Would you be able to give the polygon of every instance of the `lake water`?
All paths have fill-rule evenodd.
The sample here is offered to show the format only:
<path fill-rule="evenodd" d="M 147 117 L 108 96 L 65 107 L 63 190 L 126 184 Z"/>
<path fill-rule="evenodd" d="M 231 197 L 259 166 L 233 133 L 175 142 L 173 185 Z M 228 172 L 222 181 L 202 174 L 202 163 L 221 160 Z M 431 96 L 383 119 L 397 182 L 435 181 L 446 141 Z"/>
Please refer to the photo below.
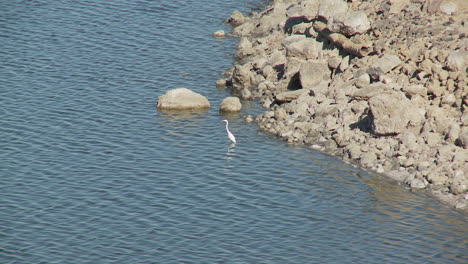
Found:
<path fill-rule="evenodd" d="M 217 110 L 221 101 L 230 92 L 215 88 L 215 82 L 232 64 L 237 40 L 233 38 L 215 39 L 210 34 L 219 29 L 230 30 L 221 22 L 237 9 L 246 13 L 258 6 L 258 0 L 194 0 L 38 1 L 12 0 L 2 2 L 0 9 L 0 150 L 0 263 L 392 263 L 467 263 L 468 218 L 419 193 L 413 193 L 377 175 L 372 175 L 329 156 L 305 148 L 290 146 L 258 130 L 257 125 L 243 122 L 242 115 L 259 113 L 259 107 L 254 102 L 244 102 L 243 113 L 222 117 Z M 210 111 L 194 113 L 156 112 L 156 98 L 168 90 L 179 87 L 187 87 L 208 97 L 212 104 Z M 221 119 L 229 118 L 231 130 L 239 143 L 231 147 Z"/>

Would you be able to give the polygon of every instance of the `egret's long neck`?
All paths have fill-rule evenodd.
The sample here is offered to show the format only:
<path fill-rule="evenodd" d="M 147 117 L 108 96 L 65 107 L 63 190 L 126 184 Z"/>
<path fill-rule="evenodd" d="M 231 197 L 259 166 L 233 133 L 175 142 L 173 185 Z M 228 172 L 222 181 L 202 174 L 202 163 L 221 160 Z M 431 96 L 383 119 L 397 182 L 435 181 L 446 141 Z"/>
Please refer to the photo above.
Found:
<path fill-rule="evenodd" d="M 226 130 L 229 131 L 228 128 L 228 122 L 226 122 Z"/>

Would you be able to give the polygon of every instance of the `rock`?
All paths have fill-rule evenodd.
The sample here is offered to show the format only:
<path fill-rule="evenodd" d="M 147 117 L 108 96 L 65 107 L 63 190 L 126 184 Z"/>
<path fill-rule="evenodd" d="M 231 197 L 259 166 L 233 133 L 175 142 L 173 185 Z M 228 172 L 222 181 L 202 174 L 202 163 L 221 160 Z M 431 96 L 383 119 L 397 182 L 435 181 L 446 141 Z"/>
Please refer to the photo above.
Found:
<path fill-rule="evenodd" d="M 413 132 L 407 131 L 406 131 L 401 134 L 400 141 L 407 149 L 413 151 L 413 152 L 417 152 L 419 149 L 419 144 L 416 137 Z"/>
<path fill-rule="evenodd" d="M 350 94 L 351 97 L 356 100 L 368 100 L 368 99 L 383 93 L 386 91 L 388 91 L 392 89 L 386 85 L 382 83 L 373 83 L 368 86 L 364 88 L 358 90 L 352 94 Z"/>
<path fill-rule="evenodd" d="M 422 180 L 417 178 L 414 178 L 410 183 L 410 187 L 413 188 L 418 189 L 422 189 L 426 187 L 426 183 Z"/>
<path fill-rule="evenodd" d="M 464 111 L 461 118 L 461 124 L 464 126 L 468 126 L 468 111 Z"/>
<path fill-rule="evenodd" d="M 227 83 L 227 80 L 225 79 L 218 79 L 216 82 L 216 87 L 225 87 Z"/>
<path fill-rule="evenodd" d="M 349 66 L 350 56 L 345 56 L 342 60 L 339 66 L 339 70 L 342 72 L 344 72 Z"/>
<path fill-rule="evenodd" d="M 220 110 L 222 112 L 237 112 L 241 110 L 242 106 L 241 102 L 240 102 L 239 98 L 235 97 L 227 97 L 221 102 L 219 111 Z"/>
<path fill-rule="evenodd" d="M 169 91 L 165 94 L 158 97 L 157 108 L 163 110 L 181 110 L 198 109 L 209 108 L 210 104 L 207 98 L 200 94 L 194 92 L 186 88 L 178 88 Z"/>
<path fill-rule="evenodd" d="M 455 143 L 458 138 L 459 138 L 461 130 L 460 126 L 455 122 L 452 122 L 449 127 L 447 135 L 447 141 L 451 143 Z"/>
<path fill-rule="evenodd" d="M 367 73 L 361 73 L 356 80 L 355 84 L 357 88 L 362 88 L 368 86 L 370 83 L 370 75 Z"/>
<path fill-rule="evenodd" d="M 468 127 L 464 127 L 461 131 L 459 135 L 458 141 L 460 146 L 465 149 L 468 149 Z"/>
<path fill-rule="evenodd" d="M 299 40 L 292 42 L 287 42 L 283 44 L 286 50 L 286 55 L 289 57 L 298 57 L 308 59 L 315 59 L 318 57 L 320 48 L 321 48 L 321 44 L 316 41 L 315 39 L 309 38 L 303 38 Z"/>
<path fill-rule="evenodd" d="M 409 113 L 410 114 L 416 110 L 411 107 L 410 101 L 405 97 L 403 93 L 394 91 L 387 91 L 369 99 L 369 105 L 372 116 L 372 128 L 374 133 L 378 135 L 389 135 L 402 133 L 410 121 Z"/>
<path fill-rule="evenodd" d="M 421 135 L 422 137 L 425 141 L 428 146 L 432 148 L 437 146 L 438 145 L 439 145 L 442 140 L 441 135 L 437 133 L 431 132 L 423 132 Z"/>
<path fill-rule="evenodd" d="M 330 79 L 330 71 L 326 63 L 310 62 L 305 62 L 300 67 L 299 74 L 300 82 L 303 88 L 310 89 L 319 84 L 323 81 Z"/>
<path fill-rule="evenodd" d="M 392 170 L 384 174 L 386 175 L 392 179 L 393 179 L 399 182 L 404 182 L 407 178 L 411 177 L 409 173 L 405 170 L 406 171 Z"/>
<path fill-rule="evenodd" d="M 238 45 L 237 48 L 240 51 L 247 50 L 252 48 L 252 44 L 247 37 L 242 37 L 240 40 Z"/>
<path fill-rule="evenodd" d="M 240 36 L 250 36 L 252 31 L 255 29 L 255 24 L 249 21 L 247 21 L 242 24 L 238 26 L 234 26 L 236 27 L 232 30 L 233 35 Z"/>
<path fill-rule="evenodd" d="M 398 14 L 406 5 L 410 4 L 410 0 L 391 0 L 389 1 L 391 5 L 389 12 L 391 14 Z"/>
<path fill-rule="evenodd" d="M 447 183 L 448 179 L 448 177 L 444 174 L 438 171 L 434 170 L 430 170 L 427 176 L 426 176 L 428 181 L 434 185 L 443 185 Z"/>
<path fill-rule="evenodd" d="M 236 10 L 236 11 L 233 12 L 230 17 L 227 21 L 227 22 L 236 27 L 241 25 L 246 21 L 246 17 L 240 12 Z"/>
<path fill-rule="evenodd" d="M 322 18 L 328 21 L 335 16 L 340 14 L 345 13 L 348 11 L 348 6 L 345 1 L 339 0 L 328 0 L 326 1 L 321 1 L 319 6 L 318 13 L 317 12 L 318 17 Z"/>
<path fill-rule="evenodd" d="M 447 15 L 451 15 L 455 14 L 458 10 L 459 9 L 456 3 L 452 1 L 443 1 L 440 5 L 439 9 L 440 9 L 441 12 Z"/>
<path fill-rule="evenodd" d="M 353 36 L 357 34 L 362 34 L 367 32 L 371 27 L 370 22 L 367 16 L 364 12 L 360 11 L 354 12 L 348 12 L 336 15 L 333 20 L 333 21 L 329 27 L 332 31 L 337 32 L 349 37 Z"/>
<path fill-rule="evenodd" d="M 216 30 L 213 34 L 214 37 L 217 37 L 222 38 L 220 37 L 225 37 L 225 33 L 224 30 L 218 30 L 217 32 Z"/>
<path fill-rule="evenodd" d="M 285 55 L 282 51 L 276 50 L 271 53 L 271 54 L 267 59 L 269 64 L 273 66 L 276 66 L 284 64 L 287 62 L 287 59 Z"/>
<path fill-rule="evenodd" d="M 307 94 L 311 91 L 307 89 L 298 89 L 300 90 L 289 91 L 280 93 L 275 96 L 276 101 L 281 103 L 290 102 L 298 98 L 298 97 L 302 95 Z"/>
<path fill-rule="evenodd" d="M 275 13 L 270 15 L 264 16 L 261 17 L 252 33 L 253 35 L 258 36 L 264 36 L 276 30 L 281 30 L 279 29 L 283 26 L 284 28 L 285 14 Z M 279 24 L 283 23 L 283 25 L 282 26 Z"/>
<path fill-rule="evenodd" d="M 455 194 L 462 194 L 467 192 L 468 188 L 468 177 L 466 176 L 464 171 L 460 169 L 457 169 L 453 174 L 453 178 L 450 187 L 451 192 Z"/>
<path fill-rule="evenodd" d="M 253 115 L 247 115 L 245 118 L 246 123 L 252 123 L 254 120 L 252 116 Z"/>
<path fill-rule="evenodd" d="M 468 51 L 464 51 L 458 50 L 459 51 L 454 51 L 449 54 L 446 60 L 446 64 L 449 69 L 453 71 L 457 71 L 466 72 L 467 64 Z"/>
<path fill-rule="evenodd" d="M 375 80 L 378 80 L 380 76 L 388 72 L 398 66 L 402 63 L 398 56 L 391 54 L 386 54 L 373 63 L 367 71 L 371 77 Z"/>
<path fill-rule="evenodd" d="M 405 94 L 409 95 L 410 98 L 415 97 L 413 96 L 418 95 L 424 98 L 425 97 L 427 97 L 427 92 L 428 94 L 427 88 L 421 85 L 413 85 L 405 88 L 403 88 L 403 92 L 404 90 Z"/>
<path fill-rule="evenodd" d="M 360 157 L 362 152 L 360 147 L 359 145 L 355 143 L 351 143 L 346 147 L 350 158 L 355 160 L 359 158 Z"/>
<path fill-rule="evenodd" d="M 245 88 L 250 88 L 254 86 L 253 81 L 255 78 L 254 74 L 251 71 L 251 66 L 247 64 L 243 65 L 236 65 L 232 74 L 232 79 L 231 79 L 233 87 L 235 90 L 240 91 Z"/>
<path fill-rule="evenodd" d="M 374 152 L 370 151 L 368 152 L 367 152 L 362 155 L 361 154 L 360 161 L 361 165 L 362 165 L 365 167 L 371 167 L 374 165 L 377 158 L 377 156 Z"/>
<path fill-rule="evenodd" d="M 341 62 L 341 58 L 337 57 L 333 57 L 328 60 L 328 67 L 331 69 L 337 69 Z"/>
<path fill-rule="evenodd" d="M 244 89 L 241 89 L 240 93 L 240 97 L 244 99 L 250 99 L 252 98 L 252 94 L 250 90 L 246 88 L 242 88 Z"/>

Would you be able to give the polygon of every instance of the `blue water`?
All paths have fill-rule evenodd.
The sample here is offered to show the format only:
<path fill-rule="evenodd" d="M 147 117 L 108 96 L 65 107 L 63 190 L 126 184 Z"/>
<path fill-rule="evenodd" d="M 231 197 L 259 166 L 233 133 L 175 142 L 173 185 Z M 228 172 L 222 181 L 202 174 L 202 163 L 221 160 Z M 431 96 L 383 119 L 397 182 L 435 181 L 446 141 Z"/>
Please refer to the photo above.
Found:
<path fill-rule="evenodd" d="M 243 122 L 242 115 L 256 113 L 261 109 L 253 102 L 245 102 L 242 113 L 222 117 L 217 111 L 219 104 L 229 91 L 215 88 L 215 82 L 232 64 L 237 40 L 233 38 L 215 39 L 210 34 L 219 29 L 229 30 L 222 22 L 236 8 L 246 13 L 258 7 L 259 2 L 253 0 L 195 1 L 151 0 L 81 1 L 9 1 L 0 4 L 0 263 L 376 263 L 467 263 L 468 222 L 466 217 L 419 193 L 413 193 L 377 175 L 372 175 L 333 158 L 305 148 L 290 146 L 258 130 L 257 126 Z M 210 111 L 189 113 L 156 112 L 156 99 L 168 89 L 187 87 L 208 97 L 212 105 Z M 231 147 L 221 120 L 228 119 L 239 144 Z"/>

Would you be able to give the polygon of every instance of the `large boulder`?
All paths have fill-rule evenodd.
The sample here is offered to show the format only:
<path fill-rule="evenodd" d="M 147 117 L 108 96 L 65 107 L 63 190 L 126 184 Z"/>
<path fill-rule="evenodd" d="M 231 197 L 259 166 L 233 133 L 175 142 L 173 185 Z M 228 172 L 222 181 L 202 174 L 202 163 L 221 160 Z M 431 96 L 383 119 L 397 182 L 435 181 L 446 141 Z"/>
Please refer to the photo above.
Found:
<path fill-rule="evenodd" d="M 186 88 L 178 88 L 169 91 L 165 94 L 158 97 L 157 108 L 161 110 L 181 110 L 200 109 L 209 108 L 210 104 L 207 98 L 200 94 L 194 92 Z"/>
<path fill-rule="evenodd" d="M 222 112 L 237 112 L 241 110 L 242 106 L 241 102 L 240 102 L 239 98 L 235 97 L 226 97 L 222 102 L 219 110 Z"/>

